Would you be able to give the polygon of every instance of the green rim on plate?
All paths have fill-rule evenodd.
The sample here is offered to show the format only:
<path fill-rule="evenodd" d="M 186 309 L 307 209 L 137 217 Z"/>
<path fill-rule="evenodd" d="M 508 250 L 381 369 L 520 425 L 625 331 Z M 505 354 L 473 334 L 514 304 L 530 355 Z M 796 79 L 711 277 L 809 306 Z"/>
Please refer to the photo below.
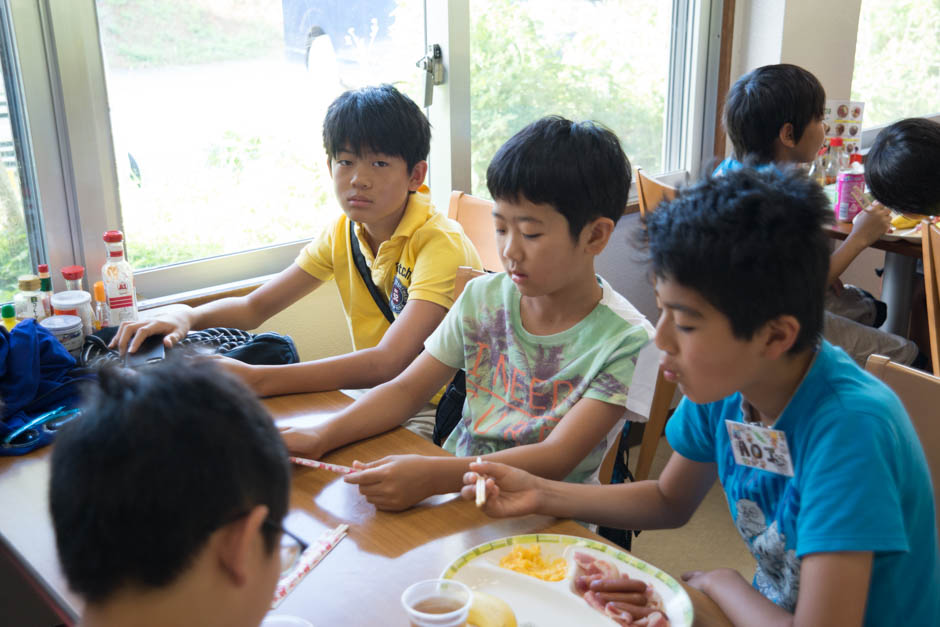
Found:
<path fill-rule="evenodd" d="M 469 562 L 491 551 L 520 544 L 555 544 L 585 547 L 599 551 L 648 575 L 663 583 L 680 601 L 676 609 L 680 614 L 685 624 L 691 625 L 693 620 L 693 610 L 690 598 L 682 586 L 671 576 L 660 569 L 624 551 L 594 540 L 574 536 L 555 534 L 528 534 L 506 537 L 478 545 L 463 553 L 446 568 L 440 577 L 450 579 Z"/>

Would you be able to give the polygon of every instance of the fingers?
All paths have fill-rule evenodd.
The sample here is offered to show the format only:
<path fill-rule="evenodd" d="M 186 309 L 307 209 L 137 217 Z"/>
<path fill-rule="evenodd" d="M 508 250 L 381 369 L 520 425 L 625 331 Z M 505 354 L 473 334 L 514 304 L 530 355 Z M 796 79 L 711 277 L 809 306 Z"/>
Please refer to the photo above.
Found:
<path fill-rule="evenodd" d="M 122 322 L 108 346 L 110 349 L 117 349 L 122 355 L 126 350 L 129 342 L 137 330 L 146 323 L 142 322 L 136 322 L 130 323 L 126 322 Z"/>
<path fill-rule="evenodd" d="M 698 576 L 702 575 L 705 572 L 701 570 L 697 570 L 693 571 L 688 571 L 681 574 L 682 581 L 688 581 Z"/>
<path fill-rule="evenodd" d="M 473 461 L 469 465 L 470 470 L 475 474 L 473 479 L 475 482 L 476 474 L 479 474 L 498 479 L 505 477 L 507 473 L 512 472 L 513 468 L 507 465 L 495 462 L 482 461 L 482 462 Z"/>

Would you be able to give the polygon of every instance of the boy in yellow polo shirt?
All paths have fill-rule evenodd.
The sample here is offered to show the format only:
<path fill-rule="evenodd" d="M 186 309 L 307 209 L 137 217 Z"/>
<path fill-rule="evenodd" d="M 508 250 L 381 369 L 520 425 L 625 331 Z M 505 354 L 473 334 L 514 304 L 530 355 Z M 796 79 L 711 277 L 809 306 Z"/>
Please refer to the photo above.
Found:
<path fill-rule="evenodd" d="M 430 124 L 416 103 L 388 84 L 345 92 L 330 105 L 324 123 L 323 139 L 336 195 L 344 214 L 301 252 L 294 264 L 247 296 L 222 299 L 150 320 L 123 324 L 111 345 L 133 353 L 147 336 L 162 333 L 169 348 L 191 330 L 217 326 L 252 329 L 331 279 L 336 279 L 353 339 L 354 352 L 309 362 L 279 366 L 253 366 L 232 360 L 221 360 L 227 369 L 237 374 L 261 396 L 350 388 L 367 388 L 389 381 L 403 371 L 422 350 L 424 342 L 453 304 L 453 287 L 457 266 L 483 267 L 475 249 L 458 224 L 433 209 L 425 182 L 430 141 Z M 357 247 L 376 289 L 387 302 L 394 323 L 390 323 L 369 291 L 353 260 Z M 429 437 L 433 418 L 419 430 Z"/>

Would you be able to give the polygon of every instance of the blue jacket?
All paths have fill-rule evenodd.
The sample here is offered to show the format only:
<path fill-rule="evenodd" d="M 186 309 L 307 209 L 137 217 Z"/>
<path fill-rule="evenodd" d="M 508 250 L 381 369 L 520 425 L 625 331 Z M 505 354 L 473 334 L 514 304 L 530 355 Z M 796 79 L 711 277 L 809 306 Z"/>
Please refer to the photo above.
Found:
<path fill-rule="evenodd" d="M 78 368 L 76 360 L 46 328 L 29 319 L 18 323 L 11 332 L 0 325 L 0 398 L 2 402 L 2 423 L 0 427 L 0 442 L 4 436 L 40 414 L 60 406 L 73 407 L 79 403 L 78 381 L 95 378 Z M 39 428 L 40 437 L 21 447 L 6 447 L 0 444 L 0 455 L 21 455 L 51 442 L 54 434 Z"/>

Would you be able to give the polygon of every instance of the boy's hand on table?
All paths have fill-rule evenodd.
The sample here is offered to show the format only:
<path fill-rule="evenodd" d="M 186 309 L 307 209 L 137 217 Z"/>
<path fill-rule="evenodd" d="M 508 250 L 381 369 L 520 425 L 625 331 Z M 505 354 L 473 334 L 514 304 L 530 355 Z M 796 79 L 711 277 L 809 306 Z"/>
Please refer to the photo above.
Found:
<path fill-rule="evenodd" d="M 745 581 L 739 572 L 730 568 L 719 568 L 706 571 L 699 570 L 686 572 L 681 575 L 682 580 L 690 586 L 697 589 L 710 596 L 712 596 L 711 592 L 716 585 L 719 586 L 726 584 L 732 580 L 736 580 Z"/>
<path fill-rule="evenodd" d="M 155 335 L 164 335 L 164 347 L 170 348 L 187 335 L 190 329 L 190 323 L 188 314 L 190 310 L 186 309 L 180 311 L 162 313 L 159 318 L 129 322 L 122 322 L 117 332 L 107 347 L 117 349 L 122 355 L 126 352 L 134 353 L 148 336 Z"/>
<path fill-rule="evenodd" d="M 460 494 L 466 500 L 475 500 L 476 492 L 475 484 L 478 476 L 486 476 L 486 501 L 480 508 L 490 516 L 501 518 L 525 515 L 536 512 L 541 498 L 541 492 L 538 485 L 539 479 L 530 473 L 504 464 L 492 462 L 471 462 L 470 471 L 464 474 L 464 485 Z"/>
<path fill-rule="evenodd" d="M 863 209 L 853 222 L 853 226 L 849 238 L 857 239 L 867 247 L 875 242 L 888 232 L 891 222 L 891 211 L 879 202 L 875 201 Z"/>
<path fill-rule="evenodd" d="M 311 459 L 319 459 L 329 451 L 325 442 L 315 427 L 302 427 L 284 426 L 279 428 L 282 438 L 289 453 Z"/>
<path fill-rule="evenodd" d="M 367 463 L 356 461 L 351 466 L 358 471 L 344 477 L 345 482 L 359 485 L 359 492 L 371 503 L 381 510 L 392 511 L 400 511 L 408 508 L 435 493 L 430 479 L 434 473 L 432 457 L 410 454 L 389 456 Z"/>

